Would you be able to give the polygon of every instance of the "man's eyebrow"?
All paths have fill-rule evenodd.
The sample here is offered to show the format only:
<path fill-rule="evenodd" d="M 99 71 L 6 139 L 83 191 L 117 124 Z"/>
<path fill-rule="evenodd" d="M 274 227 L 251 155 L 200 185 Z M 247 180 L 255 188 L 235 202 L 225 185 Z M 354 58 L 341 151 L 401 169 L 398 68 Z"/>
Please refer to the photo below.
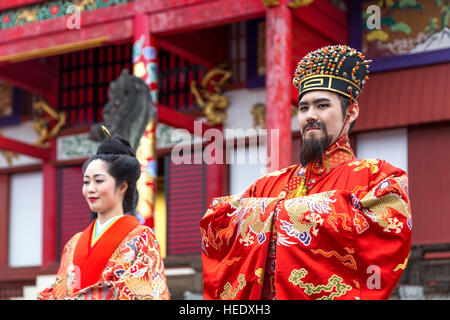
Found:
<path fill-rule="evenodd" d="M 331 102 L 331 100 L 327 98 L 319 98 L 315 100 L 312 102 L 315 104 L 317 104 L 321 102 Z"/>
<path fill-rule="evenodd" d="M 331 102 L 331 100 L 327 98 L 323 97 L 324 98 L 319 98 L 313 101 L 313 104 L 317 104 L 321 102 Z M 300 101 L 299 103 L 299 107 L 300 106 L 308 105 L 309 103 L 304 101 Z"/>

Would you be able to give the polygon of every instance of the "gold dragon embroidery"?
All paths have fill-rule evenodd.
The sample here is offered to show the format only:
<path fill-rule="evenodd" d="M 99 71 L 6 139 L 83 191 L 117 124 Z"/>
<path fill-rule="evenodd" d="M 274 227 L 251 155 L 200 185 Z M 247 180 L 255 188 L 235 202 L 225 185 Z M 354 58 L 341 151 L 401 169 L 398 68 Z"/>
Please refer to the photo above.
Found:
<path fill-rule="evenodd" d="M 354 169 L 355 172 L 363 169 L 366 168 L 370 169 L 371 173 L 373 174 L 379 171 L 378 164 L 379 164 L 379 160 L 375 159 L 366 159 L 362 160 L 359 160 L 351 162 L 347 165 L 352 166 L 357 166 Z"/>
<path fill-rule="evenodd" d="M 303 269 L 293 269 L 289 278 L 289 280 L 292 284 L 297 285 L 304 290 L 305 294 L 310 296 L 314 294 L 318 294 L 322 292 L 331 293 L 330 295 L 324 295 L 317 299 L 320 300 L 332 300 L 336 297 L 342 296 L 347 292 L 353 288 L 351 286 L 344 283 L 342 278 L 334 274 L 328 279 L 328 283 L 325 285 L 315 285 L 311 283 L 306 283 L 302 280 L 308 273 L 307 269 L 301 268 Z"/>
<path fill-rule="evenodd" d="M 402 264 L 398 264 L 394 269 L 394 271 L 403 270 L 406 268 L 410 255 L 410 253 L 408 256 Z"/>
<path fill-rule="evenodd" d="M 259 269 L 255 270 L 255 274 L 258 278 L 258 280 L 257 280 L 260 285 L 263 286 L 265 270 L 262 268 L 257 268 Z"/>
<path fill-rule="evenodd" d="M 320 214 L 323 213 L 327 213 L 331 214 L 333 211 L 329 204 L 335 200 L 330 199 L 334 192 L 333 191 L 321 193 L 314 194 L 301 198 L 297 198 L 286 200 L 284 204 L 288 215 L 295 231 L 302 233 L 311 230 L 313 235 L 317 236 L 318 232 L 318 227 L 322 225 L 324 221 Z"/>
<path fill-rule="evenodd" d="M 267 207 L 272 200 L 273 199 L 266 199 L 268 200 L 259 201 L 253 204 L 249 203 L 249 206 L 244 205 L 241 210 L 248 210 L 239 227 L 241 237 L 238 241 L 246 246 L 252 245 L 254 242 L 254 235 L 258 236 L 262 236 L 266 233 L 272 230 L 272 221 L 273 215 L 271 214 L 264 219 L 263 220 L 263 216 Z"/>
<path fill-rule="evenodd" d="M 396 233 L 400 233 L 403 227 L 403 222 L 399 221 L 397 217 L 392 217 L 392 210 L 395 210 L 405 217 L 410 218 L 411 216 L 409 203 L 403 200 L 401 196 L 395 193 L 388 193 L 376 198 L 374 194 L 377 188 L 374 188 L 365 196 L 360 200 L 362 206 L 369 209 L 371 212 L 375 214 L 375 221 L 382 227 L 384 232 L 391 232 L 393 229 Z"/>
<path fill-rule="evenodd" d="M 238 286 L 234 289 L 232 289 L 232 286 L 230 282 L 227 282 L 224 286 L 224 291 L 220 294 L 220 298 L 223 300 L 229 300 L 235 298 L 237 294 L 246 284 L 245 278 L 244 274 L 239 274 L 238 279 Z"/>

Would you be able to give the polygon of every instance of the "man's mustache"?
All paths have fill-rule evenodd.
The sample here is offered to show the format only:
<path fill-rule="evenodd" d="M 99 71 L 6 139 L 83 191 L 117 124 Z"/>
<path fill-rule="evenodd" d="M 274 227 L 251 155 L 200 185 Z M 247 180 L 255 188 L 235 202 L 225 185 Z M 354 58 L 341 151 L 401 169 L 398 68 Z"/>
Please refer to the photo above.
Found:
<path fill-rule="evenodd" d="M 315 122 L 308 122 L 303 128 L 302 134 L 303 133 L 305 133 L 308 128 L 319 128 L 324 131 L 326 130 L 326 126 L 322 123 L 318 121 L 313 121 Z"/>

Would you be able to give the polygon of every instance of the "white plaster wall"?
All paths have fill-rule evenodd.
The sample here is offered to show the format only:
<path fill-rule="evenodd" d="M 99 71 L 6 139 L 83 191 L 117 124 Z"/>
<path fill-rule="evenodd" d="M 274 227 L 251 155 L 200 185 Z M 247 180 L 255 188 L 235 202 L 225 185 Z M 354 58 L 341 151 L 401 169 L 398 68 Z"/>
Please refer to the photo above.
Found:
<path fill-rule="evenodd" d="M 10 197 L 9 260 L 10 267 L 38 266 L 42 264 L 42 238 L 43 234 L 42 225 L 43 221 L 42 202 L 43 192 L 42 179 L 42 172 L 28 172 L 26 173 L 20 173 L 11 175 L 10 190 Z"/>
<path fill-rule="evenodd" d="M 267 159 L 267 154 L 265 141 L 266 131 L 259 128 L 254 130 L 253 125 L 253 116 L 250 112 L 255 103 L 266 103 L 266 92 L 265 88 L 256 88 L 254 89 L 241 89 L 228 91 L 224 94 L 229 98 L 229 106 L 227 110 L 228 117 L 224 123 L 224 131 L 227 148 L 227 153 L 226 157 L 230 172 L 230 194 L 235 194 L 243 191 L 259 178 L 263 175 L 267 173 L 266 165 Z M 245 147 L 241 139 L 235 149 L 228 147 L 234 144 L 229 142 L 235 137 L 239 138 L 259 136 L 259 144 L 253 144 L 250 142 L 250 147 Z M 291 123 L 291 131 L 298 131 L 299 127 L 295 116 Z"/>
<path fill-rule="evenodd" d="M 245 130 L 253 128 L 253 117 L 251 113 L 251 110 L 254 104 L 259 103 L 266 103 L 266 92 L 265 88 L 257 88 L 253 89 L 243 89 L 227 91 L 225 94 L 229 99 L 229 106 L 227 109 L 227 113 L 228 117 L 224 123 L 224 129 L 243 129 Z M 299 131 L 299 126 L 295 116 L 291 118 L 291 131 Z M 227 137 L 226 132 L 224 137 Z"/>
<path fill-rule="evenodd" d="M 267 173 L 266 164 L 266 152 L 265 154 L 266 146 L 264 143 L 263 145 L 237 148 L 232 151 L 227 152 L 227 160 L 230 165 L 229 171 L 230 173 L 230 194 L 236 194 L 244 191 L 254 182 L 263 175 Z"/>
<path fill-rule="evenodd" d="M 407 128 L 378 131 L 361 133 L 357 135 L 357 141 L 356 145 L 357 157 L 363 159 L 379 159 L 384 160 L 390 163 L 394 166 L 402 169 L 408 172 L 408 135 Z"/>

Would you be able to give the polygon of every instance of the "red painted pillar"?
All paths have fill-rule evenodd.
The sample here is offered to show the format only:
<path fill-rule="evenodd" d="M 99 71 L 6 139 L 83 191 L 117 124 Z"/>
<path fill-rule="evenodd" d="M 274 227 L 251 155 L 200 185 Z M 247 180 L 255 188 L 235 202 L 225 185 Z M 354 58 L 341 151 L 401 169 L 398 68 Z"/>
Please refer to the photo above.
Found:
<path fill-rule="evenodd" d="M 291 97 L 292 75 L 291 65 L 292 49 L 292 14 L 290 9 L 284 5 L 280 5 L 266 9 L 266 108 L 267 142 L 268 172 L 289 166 L 291 163 L 291 147 L 292 143 L 291 130 Z"/>
<path fill-rule="evenodd" d="M 42 253 L 42 267 L 44 268 L 50 264 L 57 262 L 57 197 L 58 193 L 57 172 L 57 168 L 52 163 L 52 161 L 56 160 L 56 138 L 52 138 L 50 141 L 51 155 L 50 160 L 45 160 L 43 166 L 42 173 L 43 171 L 43 230 Z"/>
<path fill-rule="evenodd" d="M 56 137 L 49 139 L 50 145 L 50 159 L 45 159 L 42 170 L 43 176 L 43 225 L 42 254 L 42 267 L 44 268 L 57 262 L 58 258 L 57 245 L 58 231 L 58 214 L 57 210 L 58 196 L 58 183 L 57 179 L 58 171 L 57 167 L 53 164 L 57 159 L 57 138 Z M 44 95 L 44 97 L 49 104 L 54 108 L 58 107 L 59 77 L 52 77 L 52 92 Z M 51 67 L 55 72 L 55 74 L 59 74 L 59 60 L 55 57 L 50 60 Z"/>
<path fill-rule="evenodd" d="M 225 140 L 223 134 L 223 126 L 218 124 L 215 128 L 211 128 L 204 133 L 203 137 L 211 140 L 203 152 L 206 169 L 206 181 L 205 185 L 206 189 L 206 208 L 208 208 L 214 198 L 224 196 L 224 180 L 226 161 L 226 156 Z M 215 151 L 210 152 L 210 148 Z"/>
<path fill-rule="evenodd" d="M 8 268 L 9 237 L 8 228 L 9 230 L 9 212 L 10 190 L 9 186 L 10 184 L 10 178 L 8 174 L 0 174 L 0 203 L 2 204 L 0 207 L 0 270 Z"/>

